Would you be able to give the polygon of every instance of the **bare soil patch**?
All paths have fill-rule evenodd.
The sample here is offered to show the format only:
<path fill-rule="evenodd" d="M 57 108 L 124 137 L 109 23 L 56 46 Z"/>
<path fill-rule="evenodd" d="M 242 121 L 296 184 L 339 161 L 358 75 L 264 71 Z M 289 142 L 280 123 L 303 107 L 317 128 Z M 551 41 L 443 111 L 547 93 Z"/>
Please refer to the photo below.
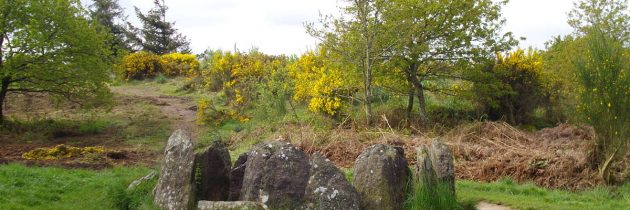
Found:
<path fill-rule="evenodd" d="M 109 125 L 103 130 L 96 133 L 83 133 L 77 132 L 76 128 L 48 128 L 49 124 L 32 126 L 25 130 L 19 131 L 8 129 L 0 130 L 0 164 L 18 162 L 30 165 L 59 166 L 73 168 L 89 168 L 98 169 L 121 165 L 142 165 L 151 166 L 156 164 L 160 157 L 161 151 L 157 151 L 153 148 L 148 148 L 146 144 L 159 145 L 163 138 L 145 137 L 152 138 L 139 143 L 128 143 L 129 138 L 142 139 L 143 135 L 158 127 L 160 121 L 155 119 L 167 120 L 171 122 L 172 127 L 190 122 L 194 123 L 194 113 L 180 112 L 178 108 L 188 106 L 190 102 L 184 98 L 155 95 L 144 96 L 134 95 L 114 94 L 114 106 L 109 110 L 102 108 L 87 112 L 76 105 L 64 103 L 60 104 L 52 103 L 49 97 L 44 94 L 20 95 L 10 95 L 9 102 L 4 106 L 7 116 L 22 122 L 28 122 L 32 120 L 51 119 L 51 121 L 66 120 L 82 122 L 94 115 L 107 120 L 122 121 L 124 125 Z M 55 160 L 26 160 L 21 155 L 35 149 L 53 147 L 60 144 L 82 147 L 95 146 L 102 146 L 108 151 L 115 151 L 93 161 L 71 158 Z M 159 113 L 143 110 L 146 106 L 153 106 L 158 107 Z M 140 90 L 133 93 L 140 93 Z"/>

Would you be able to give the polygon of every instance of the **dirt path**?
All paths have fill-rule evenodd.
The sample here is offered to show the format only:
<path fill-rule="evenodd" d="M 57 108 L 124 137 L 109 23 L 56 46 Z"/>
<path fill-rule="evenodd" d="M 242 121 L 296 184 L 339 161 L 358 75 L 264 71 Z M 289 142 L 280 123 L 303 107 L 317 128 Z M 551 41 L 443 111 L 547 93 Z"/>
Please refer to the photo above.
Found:
<path fill-rule="evenodd" d="M 484 201 L 480 202 L 474 207 L 479 210 L 511 210 L 511 208 L 504 206 L 499 205 L 486 202 L 482 202 Z"/>
<path fill-rule="evenodd" d="M 126 86 L 124 87 L 111 87 L 111 91 L 114 93 L 138 98 L 149 103 L 154 104 L 159 106 L 163 114 L 167 116 L 171 121 L 171 126 L 173 130 L 178 129 L 183 129 L 189 131 L 192 135 L 194 140 L 202 130 L 202 127 L 196 124 L 196 104 L 192 98 L 183 96 L 170 96 L 161 94 L 157 87 L 139 86 Z"/>

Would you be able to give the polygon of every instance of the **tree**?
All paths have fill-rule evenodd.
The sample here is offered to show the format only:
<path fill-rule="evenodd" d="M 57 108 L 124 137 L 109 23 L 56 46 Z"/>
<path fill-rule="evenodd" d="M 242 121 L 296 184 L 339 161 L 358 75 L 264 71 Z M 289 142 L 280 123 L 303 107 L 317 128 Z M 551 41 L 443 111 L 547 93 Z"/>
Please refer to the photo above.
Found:
<path fill-rule="evenodd" d="M 625 155 L 630 137 L 630 113 L 628 107 L 630 107 L 630 70 L 629 65 L 630 51 L 627 47 L 630 36 L 627 28 L 630 24 L 630 15 L 627 10 L 628 0 L 586 0 L 579 2 L 571 13 L 569 22 L 575 27 L 576 33 L 584 36 L 586 53 L 575 58 L 574 63 L 578 78 L 582 86 L 580 93 L 580 103 L 577 110 L 584 114 L 587 122 L 593 126 L 597 135 L 596 140 L 596 147 L 592 159 L 599 167 L 599 176 L 607 183 L 614 183 L 613 175 L 610 169 L 617 161 Z"/>
<path fill-rule="evenodd" d="M 168 22 L 166 19 L 166 13 L 168 8 L 165 4 L 164 0 L 154 0 L 154 8 L 150 10 L 147 14 L 143 14 L 136 6 L 135 11 L 143 26 L 142 29 L 138 29 L 128 24 L 132 30 L 136 32 L 139 36 L 135 36 L 133 39 L 136 44 L 140 46 L 143 50 L 151 52 L 156 54 L 161 55 L 178 51 L 186 53 L 190 52 L 189 46 L 189 42 L 185 36 L 177 32 L 177 29 L 174 28 L 174 22 Z"/>
<path fill-rule="evenodd" d="M 546 106 L 545 118 L 553 123 L 560 123 L 569 120 L 573 121 L 578 120 L 578 115 L 574 115 L 577 103 L 578 93 L 574 90 L 581 85 L 578 81 L 575 68 L 573 61 L 576 57 L 582 56 L 585 52 L 585 38 L 572 35 L 565 36 L 558 36 L 547 42 L 545 50 L 540 52 L 543 58 L 542 77 L 545 81 L 545 89 L 547 101 Z"/>
<path fill-rule="evenodd" d="M 98 29 L 107 31 L 107 42 L 114 57 L 120 56 L 125 51 L 131 50 L 130 41 L 128 38 L 129 33 L 123 23 L 126 22 L 126 17 L 123 10 L 118 3 L 118 0 L 94 0 L 93 4 L 90 7 L 90 14 L 91 18 L 103 27 Z"/>
<path fill-rule="evenodd" d="M 569 19 L 568 23 L 574 28 L 575 33 L 582 36 L 593 31 L 593 27 L 597 27 L 600 32 L 613 39 L 623 44 L 627 47 L 630 46 L 630 10 L 628 10 L 628 0 L 581 0 L 574 3 L 574 9 L 569 14 Z"/>
<path fill-rule="evenodd" d="M 85 18 L 87 12 L 81 7 L 79 0 L 41 0 L 37 1 L 21 0 L 0 1 L 0 78 L 1 82 L 0 93 L 0 104 L 4 104 L 8 93 L 26 94 L 31 93 L 46 93 L 75 102 L 81 103 L 101 98 L 109 93 L 107 86 L 110 65 L 107 61 L 109 53 L 104 44 L 104 35 L 96 31 L 95 26 Z M 5 118 L 0 105 L 0 120 Z"/>
<path fill-rule="evenodd" d="M 493 56 L 495 52 L 502 52 L 517 44 L 511 33 L 499 34 L 505 21 L 501 16 L 501 6 L 507 3 L 507 1 L 478 0 L 460 0 L 456 1 L 448 0 L 393 0 L 390 9 L 384 10 L 383 19 L 390 37 L 395 37 L 397 41 L 390 52 L 390 57 L 401 65 L 403 75 L 399 75 L 406 79 L 413 89 L 407 91 L 410 95 L 409 107 L 413 107 L 413 94 L 416 94 L 419 101 L 419 108 L 422 120 L 427 121 L 425 97 L 425 91 L 429 91 L 449 94 L 450 87 L 444 79 L 463 79 L 457 70 L 474 61 L 478 62 Z"/>
<path fill-rule="evenodd" d="M 389 1 L 379 0 L 347 0 L 348 6 L 342 9 L 342 15 L 334 20 L 329 17 L 322 18 L 321 22 L 323 27 L 318 29 L 312 23 L 306 24 L 307 32 L 311 35 L 321 40 L 324 47 L 334 53 L 341 54 L 345 61 L 354 64 L 355 68 L 360 71 L 363 79 L 363 93 L 364 97 L 363 102 L 365 107 L 366 117 L 366 124 L 370 126 L 372 118 L 372 110 L 371 106 L 372 100 L 373 79 L 375 69 L 384 58 L 385 49 L 391 40 L 383 37 L 384 33 L 382 14 L 387 7 Z"/>

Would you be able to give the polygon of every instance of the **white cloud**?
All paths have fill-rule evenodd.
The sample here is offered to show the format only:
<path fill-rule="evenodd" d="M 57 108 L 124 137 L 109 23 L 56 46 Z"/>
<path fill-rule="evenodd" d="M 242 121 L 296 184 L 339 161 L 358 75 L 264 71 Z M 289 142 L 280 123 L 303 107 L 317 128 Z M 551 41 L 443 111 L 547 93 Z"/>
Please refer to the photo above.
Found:
<path fill-rule="evenodd" d="M 569 0 L 513 0 L 503 8 L 503 14 L 507 21 L 504 30 L 513 32 L 516 37 L 523 37 L 527 40 L 519 42 L 521 48 L 534 47 L 540 49 L 544 49 L 544 43 L 559 35 L 566 35 L 572 32 L 572 28 L 567 23 L 567 14 L 573 7 L 573 1 Z"/>
<path fill-rule="evenodd" d="M 166 3 L 169 8 L 167 19 L 176 22 L 176 28 L 191 39 L 192 52 L 199 53 L 208 48 L 229 50 L 233 49 L 235 44 L 241 50 L 246 50 L 252 47 L 258 47 L 261 51 L 272 54 L 298 54 L 315 45 L 315 40 L 305 33 L 303 22 L 313 22 L 318 20 L 320 11 L 325 14 L 337 12 L 336 0 L 312 0 L 306 1 L 284 0 L 269 0 L 265 1 L 253 0 L 233 0 L 229 1 L 221 0 L 167 0 Z M 133 6 L 137 6 L 144 12 L 148 11 L 153 5 L 153 0 L 121 0 L 121 6 L 125 7 L 131 21 L 136 21 Z"/>
<path fill-rule="evenodd" d="M 253 46 L 259 47 L 262 52 L 273 54 L 299 54 L 314 46 L 317 41 L 306 33 L 303 26 L 303 22 L 318 22 L 320 12 L 324 14 L 334 14 L 338 13 L 337 5 L 339 0 L 268 0 L 264 1 L 256 0 L 166 0 L 169 10 L 166 17 L 172 21 L 176 21 L 176 28 L 191 39 L 191 46 L 196 54 L 208 48 L 230 50 L 236 45 L 241 50 L 246 50 Z M 526 41 L 521 41 L 521 47 L 533 46 L 539 48 L 543 48 L 545 42 L 554 36 L 568 34 L 573 30 L 566 24 L 567 13 L 573 7 L 572 0 L 513 0 L 503 9 L 503 15 L 508 19 L 504 30 L 513 32 L 518 37 L 527 37 Z M 136 21 L 133 6 L 137 6 L 144 12 L 148 11 L 153 5 L 153 0 L 120 0 L 121 6 L 125 7 L 130 20 Z"/>

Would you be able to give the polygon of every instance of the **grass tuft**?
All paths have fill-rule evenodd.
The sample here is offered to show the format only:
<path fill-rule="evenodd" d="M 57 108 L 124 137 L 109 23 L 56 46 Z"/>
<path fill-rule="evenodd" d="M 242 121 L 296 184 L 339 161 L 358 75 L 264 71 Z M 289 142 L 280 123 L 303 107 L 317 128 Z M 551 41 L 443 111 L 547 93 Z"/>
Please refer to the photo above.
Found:
<path fill-rule="evenodd" d="M 456 197 L 452 192 L 451 189 L 447 183 L 440 182 L 436 182 L 432 184 L 427 184 L 414 178 L 412 181 L 411 188 L 407 199 L 404 205 L 405 209 L 416 210 L 445 210 L 468 209 L 473 209 L 470 204 L 458 204 Z"/>

